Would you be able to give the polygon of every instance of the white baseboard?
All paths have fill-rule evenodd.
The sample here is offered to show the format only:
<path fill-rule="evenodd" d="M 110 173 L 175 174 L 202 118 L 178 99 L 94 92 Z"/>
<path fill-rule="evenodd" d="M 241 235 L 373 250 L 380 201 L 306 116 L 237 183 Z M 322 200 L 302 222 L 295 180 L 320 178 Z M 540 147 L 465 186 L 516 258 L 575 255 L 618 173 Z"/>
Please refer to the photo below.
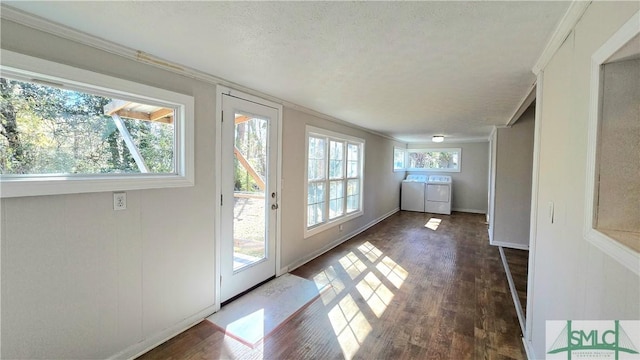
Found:
<path fill-rule="evenodd" d="M 529 250 L 529 246 L 521 244 L 504 242 L 497 242 L 499 241 L 494 242 L 490 241 L 490 245 L 508 248 L 523 250 Z"/>
<path fill-rule="evenodd" d="M 485 214 L 488 212 L 485 210 L 474 209 L 456 208 L 452 208 L 452 211 L 462 212 L 471 213 L 481 214 Z"/>
<path fill-rule="evenodd" d="M 133 359 L 147 352 L 200 322 L 204 319 L 212 314 L 215 310 L 215 306 L 212 305 L 180 322 L 162 331 L 155 334 L 149 338 L 141 341 L 108 358 L 109 359 Z"/>
<path fill-rule="evenodd" d="M 309 255 L 295 261 L 288 266 L 289 271 L 294 270 L 310 261 L 327 252 L 339 245 L 356 236 L 389 217 L 390 216 L 400 211 L 400 208 L 398 207 L 358 229 L 342 237 L 337 239 L 314 252 Z"/>

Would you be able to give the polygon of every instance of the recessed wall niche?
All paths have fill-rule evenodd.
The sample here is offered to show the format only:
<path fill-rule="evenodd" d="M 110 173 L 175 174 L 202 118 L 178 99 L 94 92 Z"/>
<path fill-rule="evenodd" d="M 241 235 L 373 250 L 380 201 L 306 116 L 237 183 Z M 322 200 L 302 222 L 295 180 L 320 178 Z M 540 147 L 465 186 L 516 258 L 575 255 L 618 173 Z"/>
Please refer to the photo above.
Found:
<path fill-rule="evenodd" d="M 598 196 L 595 217 L 595 229 L 640 253 L 640 55 L 635 59 L 611 62 L 603 65 L 602 86 L 602 108 L 598 140 L 597 159 L 599 180 L 597 192 Z M 635 41 L 640 41 L 637 36 Z"/>
<path fill-rule="evenodd" d="M 637 274 L 640 274 L 640 10 L 592 55 L 591 88 L 585 210 L 585 238 L 590 242 Z"/>

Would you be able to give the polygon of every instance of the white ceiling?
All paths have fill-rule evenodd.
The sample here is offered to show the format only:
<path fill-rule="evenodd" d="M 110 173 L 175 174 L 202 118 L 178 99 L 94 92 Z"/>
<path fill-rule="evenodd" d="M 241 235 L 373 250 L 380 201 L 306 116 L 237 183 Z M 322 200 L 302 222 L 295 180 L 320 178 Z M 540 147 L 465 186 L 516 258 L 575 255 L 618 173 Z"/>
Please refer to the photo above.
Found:
<path fill-rule="evenodd" d="M 448 141 L 489 136 L 492 125 L 506 124 L 536 79 L 531 70 L 559 21 L 567 9 L 570 2 L 183 2 L 22 2 L 2 1 L 11 6 L 101 38 L 175 62 L 407 142 L 425 142 L 434 134 L 444 134 Z"/>

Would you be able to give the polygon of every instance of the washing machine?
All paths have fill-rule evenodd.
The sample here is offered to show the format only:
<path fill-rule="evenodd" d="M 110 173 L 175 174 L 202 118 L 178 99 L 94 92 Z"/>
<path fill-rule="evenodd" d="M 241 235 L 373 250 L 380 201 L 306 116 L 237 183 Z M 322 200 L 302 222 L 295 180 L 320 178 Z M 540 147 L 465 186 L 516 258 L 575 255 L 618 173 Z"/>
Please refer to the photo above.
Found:
<path fill-rule="evenodd" d="M 452 180 L 450 176 L 436 175 L 432 175 L 427 178 L 426 185 L 424 203 L 425 209 L 424 211 L 429 213 L 446 214 L 451 214 L 452 190 Z"/>
<path fill-rule="evenodd" d="M 427 175 L 408 175 L 405 180 L 403 180 L 401 187 L 401 210 L 423 212 L 425 211 L 425 186 L 427 179 Z"/>

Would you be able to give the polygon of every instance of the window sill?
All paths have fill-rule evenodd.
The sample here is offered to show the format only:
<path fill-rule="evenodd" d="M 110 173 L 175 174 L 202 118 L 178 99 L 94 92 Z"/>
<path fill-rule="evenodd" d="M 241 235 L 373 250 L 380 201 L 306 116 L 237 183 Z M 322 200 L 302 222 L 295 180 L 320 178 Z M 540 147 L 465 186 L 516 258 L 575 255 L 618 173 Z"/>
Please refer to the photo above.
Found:
<path fill-rule="evenodd" d="M 410 169 L 406 169 L 406 171 L 415 172 L 450 172 L 457 173 L 461 172 L 460 169 L 428 169 L 412 168 L 408 168 Z"/>
<path fill-rule="evenodd" d="M 610 256 L 617 261 L 636 274 L 640 274 L 640 253 L 625 245 L 619 242 L 602 232 L 591 228 L 585 228 L 585 236 L 586 240 L 599 249 Z"/>
<path fill-rule="evenodd" d="M 193 176 L 181 176 L 173 174 L 166 174 L 162 175 L 154 175 L 108 176 L 61 176 L 55 177 L 49 176 L 41 178 L 22 178 L 3 176 L 0 181 L 0 197 L 5 198 L 49 195 L 68 194 L 113 191 L 120 191 L 176 187 L 188 187 L 194 185 Z"/>
<path fill-rule="evenodd" d="M 360 211 L 347 215 L 347 216 L 336 219 L 329 222 L 310 229 L 305 228 L 305 233 L 304 237 L 305 239 L 324 231 L 346 222 L 354 219 L 363 215 L 364 212 L 361 209 Z"/>

